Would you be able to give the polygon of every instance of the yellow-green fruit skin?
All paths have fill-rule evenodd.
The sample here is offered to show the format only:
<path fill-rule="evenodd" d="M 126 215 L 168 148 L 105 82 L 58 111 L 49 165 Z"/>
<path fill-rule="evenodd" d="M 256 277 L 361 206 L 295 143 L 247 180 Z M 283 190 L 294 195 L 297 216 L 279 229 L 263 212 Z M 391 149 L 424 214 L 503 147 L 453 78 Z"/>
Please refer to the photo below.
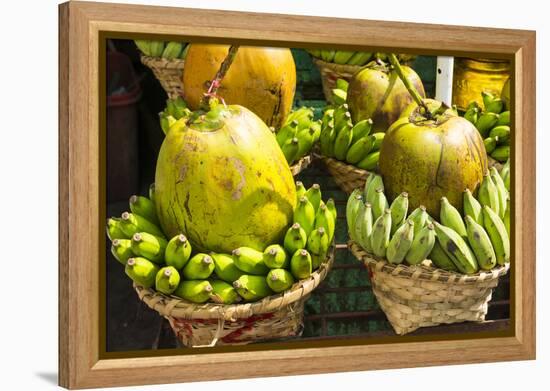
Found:
<path fill-rule="evenodd" d="M 229 106 L 221 127 L 210 132 L 197 130 L 193 124 L 182 129 L 172 128 L 163 143 L 158 156 L 155 179 L 155 203 L 163 231 L 170 237 L 183 232 L 197 250 L 229 253 L 235 248 L 246 246 L 262 251 L 268 244 L 280 242 L 291 220 L 296 202 L 296 192 L 292 174 L 281 150 L 268 127 L 254 114 L 246 108 L 238 106 Z"/>
<path fill-rule="evenodd" d="M 158 266 L 146 259 L 141 257 L 136 257 L 132 258 L 129 258 L 127 262 L 126 261 L 125 272 L 136 284 L 144 287 L 145 288 L 151 288 L 155 283 L 155 279 L 157 274 L 159 270 Z"/>
<path fill-rule="evenodd" d="M 413 100 L 404 85 L 395 72 L 386 73 L 382 70 L 372 68 L 367 66 L 355 74 L 349 84 L 347 98 L 347 102 L 352 116 L 353 124 L 365 119 L 372 119 L 373 123 L 373 132 L 385 132 L 393 122 L 397 120 L 402 112 Z M 405 75 L 423 98 L 426 95 L 420 78 L 410 67 L 402 66 Z"/>
<path fill-rule="evenodd" d="M 175 268 L 171 266 L 167 266 L 162 268 L 157 272 L 155 280 L 155 289 L 159 292 L 166 294 L 170 294 L 174 292 L 178 286 L 180 282 L 180 276 L 178 272 Z"/>
<path fill-rule="evenodd" d="M 468 121 L 460 117 L 452 117 L 438 126 L 427 124 L 413 124 L 406 118 L 399 119 L 388 131 L 381 145 L 379 164 L 388 198 L 393 199 L 405 191 L 409 196 L 409 209 L 414 209 L 420 205 L 425 205 L 431 216 L 439 216 L 439 199 L 445 195 L 450 203 L 462 212 L 463 192 L 467 187 L 473 192 L 483 178 L 483 174 L 487 169 L 487 157 L 482 139 L 475 127 Z"/>
<path fill-rule="evenodd" d="M 239 297 L 236 291 L 233 286 L 228 283 L 224 281 L 218 280 L 211 280 L 210 283 L 212 287 L 212 293 L 211 298 L 216 302 L 222 304 L 232 304 L 237 301 Z"/>

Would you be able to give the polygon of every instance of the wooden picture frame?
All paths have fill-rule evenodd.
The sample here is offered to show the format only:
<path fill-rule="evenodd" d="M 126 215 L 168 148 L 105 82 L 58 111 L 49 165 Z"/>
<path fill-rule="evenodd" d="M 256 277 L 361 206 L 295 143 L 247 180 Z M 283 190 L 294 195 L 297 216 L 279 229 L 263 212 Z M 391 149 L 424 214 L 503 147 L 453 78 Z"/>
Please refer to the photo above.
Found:
<path fill-rule="evenodd" d="M 59 384 L 68 388 L 132 385 L 302 374 L 531 359 L 535 358 L 535 76 L 535 32 L 528 31 L 312 17 L 80 2 L 70 2 L 59 5 L 59 300 Z M 479 55 L 510 58 L 513 65 L 513 122 L 515 133 L 512 156 L 513 166 L 512 186 L 516 202 L 512 208 L 511 329 L 506 335 L 469 338 L 391 338 L 355 345 L 352 339 L 319 347 L 300 346 L 289 349 L 256 350 L 253 354 L 242 351 L 210 353 L 199 350 L 190 354 L 123 358 L 103 358 L 100 347 L 104 342 L 101 335 L 100 313 L 103 287 L 100 260 L 104 259 L 104 219 L 100 208 L 104 200 L 102 178 L 105 171 L 105 156 L 100 147 L 104 137 L 99 130 L 105 114 L 100 111 L 101 88 L 98 71 L 101 55 L 101 39 L 114 32 L 128 37 L 161 35 L 167 37 L 181 36 L 194 40 L 234 41 L 296 47 L 330 47 L 392 49 L 426 54 Z"/>

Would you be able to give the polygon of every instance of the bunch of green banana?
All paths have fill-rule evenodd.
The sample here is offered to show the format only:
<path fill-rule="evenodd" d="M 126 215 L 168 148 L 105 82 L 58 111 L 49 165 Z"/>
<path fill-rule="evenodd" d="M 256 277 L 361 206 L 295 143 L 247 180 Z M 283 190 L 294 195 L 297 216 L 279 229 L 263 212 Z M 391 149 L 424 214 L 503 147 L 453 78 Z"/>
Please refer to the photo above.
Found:
<path fill-rule="evenodd" d="M 175 99 L 168 99 L 166 102 L 166 106 L 164 110 L 159 113 L 159 119 L 161 128 L 166 135 L 171 127 L 177 123 L 184 126 L 186 120 L 192 113 L 187 104 L 180 96 Z"/>
<path fill-rule="evenodd" d="M 351 116 L 348 110 L 348 106 L 345 102 L 347 97 L 347 82 L 342 79 L 337 79 L 337 88 L 333 89 L 333 101 L 337 104 L 329 106 L 325 109 L 321 123 L 321 130 L 319 139 L 321 154 L 343 161 L 365 170 L 374 170 L 378 163 L 380 147 L 385 134 L 383 133 L 371 133 L 373 123 L 371 119 L 366 119 L 353 124 L 351 120 Z"/>
<path fill-rule="evenodd" d="M 308 49 L 307 52 L 311 54 L 311 55 L 324 61 L 344 65 L 342 64 L 362 66 L 373 60 L 382 61 L 387 61 L 387 53 L 376 52 L 378 53 L 369 52 L 330 49 Z M 397 56 L 401 62 L 410 62 L 416 57 L 408 54 L 398 54 Z"/>
<path fill-rule="evenodd" d="M 138 48 L 145 56 L 156 57 L 160 57 L 168 59 L 184 59 L 187 53 L 188 45 L 185 43 L 173 41 L 167 41 L 169 42 L 162 41 L 140 40 L 134 40 L 134 42 Z"/>
<path fill-rule="evenodd" d="M 505 105 L 503 100 L 487 92 L 482 92 L 482 96 L 485 108 L 481 108 L 475 100 L 468 105 L 463 117 L 475 125 L 483 138 L 487 154 L 499 162 L 505 162 L 510 156 L 511 123 L 510 116 L 510 111 L 505 109 Z"/>
<path fill-rule="evenodd" d="M 314 115 L 313 108 L 302 107 L 290 112 L 283 125 L 279 130 L 275 131 L 275 135 L 277 142 L 281 148 L 287 161 L 290 165 L 301 158 L 309 154 L 313 146 L 320 137 L 321 129 L 321 121 L 313 121 Z"/>
<path fill-rule="evenodd" d="M 246 247 L 236 248 L 231 254 L 194 252 L 191 244 L 183 232 L 168 240 L 159 227 L 154 198 L 155 194 L 154 185 L 150 186 L 149 197 L 135 195 L 130 198 L 130 212 L 124 212 L 121 218 L 109 218 L 107 222 L 107 235 L 112 242 L 111 251 L 114 259 L 125 266 L 126 274 L 138 285 L 148 288 L 153 288 L 159 293 L 177 296 L 195 303 L 210 301 L 220 304 L 231 304 L 241 300 L 252 301 L 287 290 L 298 280 L 309 277 L 326 259 L 333 240 L 337 215 L 334 200 L 323 201 L 320 186 L 316 183 L 307 189 L 300 181 L 296 185 L 299 201 L 294 214 L 293 223 L 286 234 L 283 243 L 275 243 L 268 246 L 262 251 Z M 291 121 L 303 121 L 304 117 L 296 116 Z"/>

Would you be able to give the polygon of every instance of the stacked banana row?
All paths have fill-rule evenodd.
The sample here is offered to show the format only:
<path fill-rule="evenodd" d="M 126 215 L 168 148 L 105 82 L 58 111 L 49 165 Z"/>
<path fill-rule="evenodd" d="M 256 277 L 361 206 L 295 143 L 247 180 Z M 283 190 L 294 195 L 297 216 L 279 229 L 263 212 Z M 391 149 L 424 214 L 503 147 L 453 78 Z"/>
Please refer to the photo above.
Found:
<path fill-rule="evenodd" d="M 373 60 L 386 61 L 388 56 L 387 53 L 382 53 L 378 52 L 374 53 L 370 52 L 354 51 L 327 49 L 309 49 L 308 51 L 311 55 L 324 61 L 344 65 L 342 64 L 362 66 Z M 413 60 L 416 56 L 405 54 L 398 54 L 397 56 L 401 62 L 408 62 Z"/>
<path fill-rule="evenodd" d="M 281 128 L 275 132 L 277 142 L 281 148 L 286 159 L 289 165 L 309 154 L 313 146 L 320 137 L 321 129 L 321 121 L 313 121 L 314 113 L 312 108 L 302 107 L 289 113 L 285 122 Z"/>
<path fill-rule="evenodd" d="M 150 188 L 149 198 L 135 195 L 130 198 L 130 212 L 124 212 L 120 218 L 109 218 L 107 225 L 107 235 L 112 242 L 111 251 L 115 259 L 125 266 L 125 272 L 136 284 L 169 295 L 173 295 L 197 303 L 203 303 L 209 300 L 222 304 L 231 304 L 242 300 L 250 302 L 289 289 L 297 280 L 307 278 L 327 257 L 335 233 L 336 211 L 333 199 L 323 203 L 319 185 L 315 184 L 306 190 L 301 182 L 297 182 L 298 205 L 295 209 L 293 223 L 286 233 L 283 243 L 270 245 L 263 252 L 247 247 L 236 248 L 231 254 L 194 252 L 191 244 L 183 233 L 168 240 L 159 227 L 154 201 L 154 185 Z"/>
<path fill-rule="evenodd" d="M 186 55 L 188 47 L 189 47 L 186 43 L 170 41 L 171 42 L 160 41 L 138 40 L 134 40 L 135 43 L 138 48 L 144 55 L 154 57 L 160 57 L 168 59 L 184 59 Z"/>
<path fill-rule="evenodd" d="M 465 274 L 474 274 L 480 269 L 489 270 L 497 265 L 504 265 L 510 258 L 509 225 L 510 204 L 508 191 L 502 178 L 494 167 L 485 176 L 480 186 L 477 200 L 467 188 L 464 193 L 464 220 L 459 212 L 444 196 L 441 200 L 439 222 L 435 221 L 427 212 L 425 206 L 420 206 L 408 214 L 408 196 L 405 192 L 396 197 L 390 206 L 384 193 L 384 186 L 381 176 L 370 174 L 363 189 L 357 189 L 351 194 L 347 204 L 346 215 L 350 238 L 357 243 L 367 252 L 379 258 L 384 258 L 393 264 L 399 264 L 405 261 L 408 265 L 416 265 L 429 258 L 436 267 Z"/>
<path fill-rule="evenodd" d="M 191 112 L 186 103 L 180 96 L 175 99 L 168 99 L 166 102 L 166 107 L 163 111 L 159 113 L 159 117 L 161 128 L 166 135 L 171 126 L 175 123 L 182 118 L 186 118 L 190 116 Z"/>
<path fill-rule="evenodd" d="M 464 116 L 468 120 L 475 125 L 483 138 L 487 154 L 499 162 L 504 162 L 510 157 L 510 111 L 506 109 L 505 103 L 502 99 L 498 98 L 487 92 L 482 92 L 484 109 L 481 108 L 476 101 L 471 102 L 468 106 Z"/>
<path fill-rule="evenodd" d="M 329 106 L 325 109 L 321 124 L 321 133 L 319 139 L 321 154 L 328 157 L 332 157 L 338 160 L 344 161 L 361 169 L 368 170 L 374 170 L 377 166 L 380 152 L 379 150 L 385 135 L 384 133 L 376 133 L 370 134 L 373 123 L 371 119 L 366 119 L 353 124 L 351 120 L 351 115 L 348 110 L 348 105 L 345 103 L 346 99 L 348 83 L 342 79 L 338 79 L 336 83 L 336 87 L 333 91 L 334 105 Z"/>

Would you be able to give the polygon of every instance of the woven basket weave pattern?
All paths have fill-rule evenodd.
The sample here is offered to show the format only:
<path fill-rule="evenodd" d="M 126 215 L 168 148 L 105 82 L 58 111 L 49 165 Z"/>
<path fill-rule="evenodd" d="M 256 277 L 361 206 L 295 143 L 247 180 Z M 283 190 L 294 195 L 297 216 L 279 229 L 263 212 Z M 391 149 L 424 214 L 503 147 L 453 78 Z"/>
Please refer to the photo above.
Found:
<path fill-rule="evenodd" d="M 363 188 L 367 178 L 370 174 L 370 172 L 345 163 L 335 159 L 323 156 L 316 156 L 322 160 L 337 185 L 344 191 L 349 194 L 356 188 Z"/>
<path fill-rule="evenodd" d="M 312 161 L 312 156 L 310 155 L 306 155 L 290 166 L 290 169 L 293 176 L 297 176 L 299 174 L 304 170 L 309 167 Z"/>
<path fill-rule="evenodd" d="M 409 333 L 419 328 L 424 327 L 468 321 L 483 321 L 487 313 L 488 303 L 491 299 L 492 291 L 498 284 L 498 278 L 506 274 L 509 268 L 509 264 L 495 268 L 490 271 L 483 271 L 473 275 L 463 275 L 431 267 L 429 261 L 417 266 L 399 265 L 393 265 L 384 260 L 377 259 L 366 252 L 354 242 L 350 242 L 349 246 L 353 254 L 366 265 L 369 270 L 372 288 L 379 304 L 397 334 L 401 335 Z"/>
<path fill-rule="evenodd" d="M 212 303 L 196 304 L 177 297 L 160 294 L 153 290 L 134 285 L 139 298 L 151 308 L 169 320 L 175 334 L 184 346 L 192 347 L 211 346 L 229 344 L 244 344 L 266 340 L 300 335 L 303 327 L 303 312 L 304 304 L 312 291 L 324 280 L 334 261 L 334 253 L 335 249 L 333 245 L 327 259 L 309 278 L 298 281 L 288 290 L 280 294 L 272 295 L 257 302 L 240 304 L 226 305 Z"/>
<path fill-rule="evenodd" d="M 179 96 L 183 96 L 183 77 L 184 59 L 169 59 L 145 56 L 141 56 L 141 62 L 151 69 L 170 99 L 174 99 Z"/>
<path fill-rule="evenodd" d="M 344 79 L 349 82 L 354 74 L 363 67 L 355 65 L 339 64 L 326 62 L 314 57 L 313 61 L 320 71 L 323 90 L 325 97 L 328 102 L 332 103 L 332 89 L 335 89 L 337 79 Z"/>

